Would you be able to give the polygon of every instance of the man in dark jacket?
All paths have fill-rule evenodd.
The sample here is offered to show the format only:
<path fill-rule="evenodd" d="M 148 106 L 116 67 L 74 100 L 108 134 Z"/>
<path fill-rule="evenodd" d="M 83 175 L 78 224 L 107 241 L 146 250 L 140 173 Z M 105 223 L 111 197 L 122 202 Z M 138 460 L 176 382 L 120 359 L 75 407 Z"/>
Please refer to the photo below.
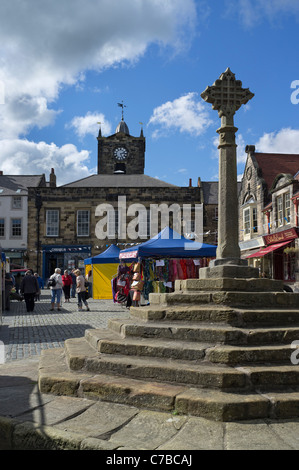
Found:
<path fill-rule="evenodd" d="M 38 282 L 36 278 L 29 269 L 25 275 L 21 283 L 21 287 L 20 288 L 21 292 L 24 296 L 27 312 L 32 312 L 34 309 L 34 300 L 35 296 L 39 291 L 39 287 Z"/>

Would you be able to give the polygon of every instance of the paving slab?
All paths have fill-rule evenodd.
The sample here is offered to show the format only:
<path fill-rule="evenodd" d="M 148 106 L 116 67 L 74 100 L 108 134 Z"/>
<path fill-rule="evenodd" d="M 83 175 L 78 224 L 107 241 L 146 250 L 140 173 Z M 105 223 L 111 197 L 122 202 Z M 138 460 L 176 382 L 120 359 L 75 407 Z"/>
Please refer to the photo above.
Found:
<path fill-rule="evenodd" d="M 284 441 L 269 425 L 269 424 L 263 421 L 260 422 L 256 421 L 248 422 L 226 423 L 225 427 L 226 429 L 226 449 L 229 450 L 283 450 L 291 450 L 292 446 Z"/>
<path fill-rule="evenodd" d="M 94 402 L 88 409 L 79 415 L 73 418 L 56 425 L 53 427 L 69 432 L 75 432 L 87 437 L 92 437 L 102 439 L 108 439 L 112 433 L 123 427 L 137 415 L 139 411 L 137 408 L 117 404 L 102 402 Z"/>
<path fill-rule="evenodd" d="M 92 406 L 92 402 L 83 398 L 77 398 L 48 395 L 42 394 L 44 405 L 25 413 L 18 417 L 19 420 L 30 421 L 42 426 L 48 426 L 69 420 L 76 416 L 81 414 L 90 407 Z M 48 402 L 44 401 L 48 399 Z"/>
<path fill-rule="evenodd" d="M 53 400 L 53 397 L 46 396 L 39 393 L 38 386 L 35 384 L 34 386 L 30 385 L 21 385 L 14 387 L 5 387 L 0 389 L 0 416 L 12 417 L 16 417 L 27 413 L 35 408 L 42 406 L 49 401 Z"/>
<path fill-rule="evenodd" d="M 159 450 L 224 450 L 224 440 L 225 426 L 223 423 L 211 421 L 203 418 L 195 418 L 189 417 L 187 421 L 177 433 L 177 434 L 163 444 L 158 447 Z"/>
<path fill-rule="evenodd" d="M 0 449 L 69 450 L 103 450 L 112 452 L 145 450 L 154 452 L 212 450 L 299 450 L 299 419 L 285 420 L 257 420 L 226 423 L 213 421 L 199 417 L 193 417 L 186 414 L 180 415 L 169 412 L 159 412 L 147 410 L 141 410 L 136 407 L 76 397 L 65 397 L 38 393 L 34 379 L 38 365 L 38 359 L 34 361 L 30 360 L 15 361 L 9 365 L 5 364 L 3 369 L 0 368 L 0 393 L 2 397 L 7 396 L 15 389 L 12 401 L 7 400 L 0 414 Z M 6 375 L 1 375 L 4 369 Z"/>
<path fill-rule="evenodd" d="M 112 435 L 110 439 L 110 442 L 118 445 L 120 450 L 124 447 L 146 450 L 156 449 L 162 443 L 168 442 L 178 431 L 185 423 L 188 418 L 185 416 L 173 416 L 169 413 L 165 413 L 150 411 L 140 411 L 125 427 Z"/>

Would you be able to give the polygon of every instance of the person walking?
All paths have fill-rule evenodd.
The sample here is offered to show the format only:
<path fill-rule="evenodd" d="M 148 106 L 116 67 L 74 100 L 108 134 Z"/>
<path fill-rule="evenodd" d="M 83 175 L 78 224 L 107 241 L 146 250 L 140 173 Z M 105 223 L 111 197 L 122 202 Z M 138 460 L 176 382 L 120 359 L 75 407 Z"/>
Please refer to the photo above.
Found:
<path fill-rule="evenodd" d="M 78 310 L 82 312 L 82 304 L 83 302 L 86 307 L 86 311 L 90 311 L 87 300 L 86 299 L 86 290 L 85 281 L 84 277 L 79 269 L 76 269 L 74 273 L 76 276 L 76 289 L 78 296 Z"/>
<path fill-rule="evenodd" d="M 43 287 L 43 283 L 42 279 L 39 275 L 38 273 L 34 273 L 34 275 L 36 278 L 38 282 L 39 287 L 39 291 L 37 292 L 35 297 L 35 301 L 40 300 L 40 292 Z"/>
<path fill-rule="evenodd" d="M 74 273 L 75 269 L 73 269 L 70 274 L 70 275 L 72 279 L 71 293 L 71 297 L 74 298 L 76 297 L 76 277 Z"/>
<path fill-rule="evenodd" d="M 63 290 L 65 298 L 65 302 L 70 302 L 70 290 L 72 283 L 72 278 L 70 274 L 69 275 L 67 270 L 65 270 L 63 276 L 62 274 Z"/>
<path fill-rule="evenodd" d="M 63 283 L 62 280 L 61 272 L 60 268 L 56 268 L 54 274 L 51 275 L 49 279 L 49 284 L 51 291 L 51 309 L 49 310 L 54 311 L 55 301 L 56 299 L 57 309 L 59 312 L 60 310 L 60 306 Z"/>
<path fill-rule="evenodd" d="M 33 274 L 31 270 L 27 270 L 29 271 L 26 271 L 25 275 L 22 280 L 20 288 L 21 293 L 24 297 L 25 302 L 26 306 L 27 312 L 33 312 L 35 304 L 34 301 L 36 295 L 39 291 L 39 287 L 38 282 L 36 278 Z"/>
<path fill-rule="evenodd" d="M 92 296 L 92 289 L 93 275 L 92 270 L 88 270 L 90 271 L 87 273 L 85 277 L 86 281 L 88 284 L 88 292 L 90 299 Z"/>

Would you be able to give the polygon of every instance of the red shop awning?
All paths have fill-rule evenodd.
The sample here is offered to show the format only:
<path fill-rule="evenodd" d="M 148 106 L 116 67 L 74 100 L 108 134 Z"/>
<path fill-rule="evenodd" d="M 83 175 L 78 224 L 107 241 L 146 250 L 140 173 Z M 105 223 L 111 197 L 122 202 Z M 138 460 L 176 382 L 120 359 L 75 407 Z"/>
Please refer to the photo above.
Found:
<path fill-rule="evenodd" d="M 263 248 L 260 250 L 246 257 L 247 258 L 262 257 L 272 252 L 277 250 L 285 245 L 289 244 L 293 240 L 291 240 L 283 242 L 274 244 L 273 244 Z"/>

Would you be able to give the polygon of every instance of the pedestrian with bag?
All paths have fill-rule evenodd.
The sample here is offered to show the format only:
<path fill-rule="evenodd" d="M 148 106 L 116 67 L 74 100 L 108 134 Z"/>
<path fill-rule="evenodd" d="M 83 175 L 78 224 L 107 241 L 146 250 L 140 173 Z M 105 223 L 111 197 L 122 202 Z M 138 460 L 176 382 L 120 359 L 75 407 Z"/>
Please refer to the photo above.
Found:
<path fill-rule="evenodd" d="M 34 301 L 35 297 L 39 291 L 39 287 L 37 279 L 33 274 L 31 270 L 27 270 L 29 271 L 26 271 L 25 275 L 22 280 L 20 288 L 21 293 L 24 297 L 27 312 L 32 312 L 34 311 L 35 303 Z"/>
<path fill-rule="evenodd" d="M 87 300 L 86 299 L 86 284 L 85 286 L 86 281 L 85 281 L 84 277 L 79 269 L 78 269 L 73 272 L 76 276 L 76 290 L 78 297 L 78 310 L 82 312 L 82 304 L 83 302 L 86 307 L 86 311 L 90 311 Z"/>
<path fill-rule="evenodd" d="M 60 306 L 62 291 L 63 284 L 62 279 L 61 272 L 60 268 L 56 268 L 54 274 L 51 275 L 48 282 L 48 286 L 50 287 L 51 291 L 51 306 L 50 311 L 54 311 L 55 301 L 56 299 L 57 309 L 59 312 L 60 310 Z"/>

